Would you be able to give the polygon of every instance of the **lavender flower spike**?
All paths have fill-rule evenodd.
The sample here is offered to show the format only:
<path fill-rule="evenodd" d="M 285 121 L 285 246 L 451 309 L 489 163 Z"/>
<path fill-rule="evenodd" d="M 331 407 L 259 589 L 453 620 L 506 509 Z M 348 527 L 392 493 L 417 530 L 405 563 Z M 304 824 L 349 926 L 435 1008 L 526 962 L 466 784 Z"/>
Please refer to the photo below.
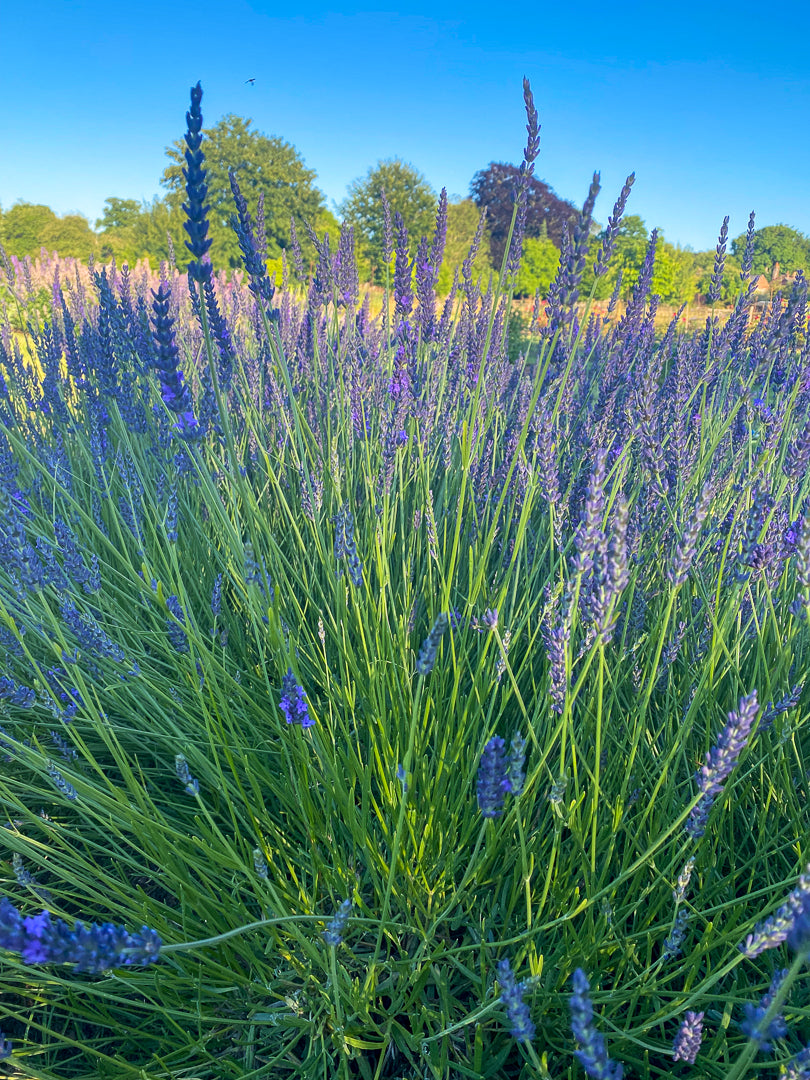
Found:
<path fill-rule="evenodd" d="M 581 1048 L 574 1052 L 587 1075 L 595 1080 L 622 1080 L 623 1068 L 621 1064 L 611 1062 L 608 1057 L 603 1036 L 597 1031 L 594 1022 L 593 1009 L 589 996 L 590 985 L 582 969 L 577 968 L 573 976 L 574 992 L 570 999 L 570 1004 L 572 1031 Z"/>
<path fill-rule="evenodd" d="M 5 1039 L 2 1031 L 0 1031 L 0 1061 L 8 1059 L 12 1053 L 12 1046 L 11 1042 Z"/>
<path fill-rule="evenodd" d="M 692 810 L 685 826 L 688 835 L 696 839 L 704 834 L 709 812 L 715 798 L 723 789 L 723 785 L 735 766 L 739 757 L 747 742 L 758 711 L 757 693 L 755 689 L 750 696 L 741 698 L 737 712 L 729 712 L 727 723 L 720 735 L 716 744 L 706 755 L 705 763 L 696 775 L 701 798 Z"/>
<path fill-rule="evenodd" d="M 185 159 L 187 167 L 183 169 L 186 185 L 188 203 L 182 205 L 187 217 L 184 227 L 189 236 L 186 246 L 194 258 L 188 268 L 189 277 L 202 284 L 211 277 L 211 261 L 203 261 L 213 241 L 207 237 L 208 225 L 208 208 L 205 202 L 208 192 L 205 181 L 204 154 L 200 148 L 202 139 L 202 114 L 200 108 L 202 91 L 199 81 L 191 90 L 191 109 L 186 115 L 187 126 Z"/>
<path fill-rule="evenodd" d="M 495 736 L 486 744 L 479 766 L 477 790 L 478 803 L 483 817 L 494 819 L 502 814 L 505 794 L 512 789 L 507 773 L 507 764 L 504 751 L 505 743 L 502 738 Z"/>
<path fill-rule="evenodd" d="M 428 675 L 433 669 L 439 644 L 449 622 L 447 615 L 443 612 L 438 615 L 428 636 L 425 640 L 421 648 L 416 664 L 417 673 L 423 676 Z"/>
<path fill-rule="evenodd" d="M 810 865 L 808 865 L 805 873 L 801 875 L 797 886 L 790 894 L 785 904 L 781 905 L 775 914 L 762 922 L 757 924 L 752 934 L 748 935 L 744 942 L 738 946 L 741 952 L 749 958 L 755 958 L 763 952 L 776 947 L 785 942 L 795 922 L 797 915 L 802 912 L 810 896 Z"/>
<path fill-rule="evenodd" d="M 190 795 L 199 795 L 199 781 L 191 775 L 186 759 L 183 755 L 178 754 L 175 758 L 175 765 L 177 777 L 184 785 L 186 793 Z"/>
<path fill-rule="evenodd" d="M 529 1042 L 534 1038 L 536 1029 L 531 1020 L 528 1007 L 523 1000 L 523 995 L 527 989 L 525 983 L 516 983 L 508 958 L 498 962 L 498 979 L 501 989 L 501 1000 L 506 1007 L 507 1015 L 511 1025 L 510 1032 L 516 1040 Z"/>
<path fill-rule="evenodd" d="M 694 1064 L 701 1045 L 703 1032 L 702 1025 L 704 1014 L 688 1011 L 677 1032 L 673 1045 L 673 1052 L 672 1056 L 674 1061 L 682 1060 L 689 1064 Z"/>
<path fill-rule="evenodd" d="M 73 931 L 62 919 L 54 919 L 46 909 L 37 915 L 25 917 L 5 897 L 0 900 L 0 949 L 18 953 L 25 964 L 72 963 L 76 972 L 100 973 L 115 967 L 150 964 L 157 961 L 162 942 L 155 931 L 143 926 L 138 934 L 129 934 L 124 927 L 109 923 L 85 925 L 76 921 Z"/>
<path fill-rule="evenodd" d="M 783 1069 L 780 1080 L 810 1080 L 810 1046 L 805 1047 L 794 1056 Z"/>
<path fill-rule="evenodd" d="M 728 228 L 729 216 L 726 216 L 722 225 L 716 250 L 714 268 L 707 301 L 712 304 L 719 300 L 726 258 L 726 244 L 728 236 Z"/>
<path fill-rule="evenodd" d="M 607 226 L 603 234 L 602 246 L 597 256 L 593 274 L 598 278 L 607 272 L 608 264 L 613 253 L 622 218 L 631 189 L 635 181 L 635 174 L 631 173 L 627 178 L 613 209 L 613 214 L 609 217 Z"/>
<path fill-rule="evenodd" d="M 285 716 L 287 724 L 300 724 L 302 728 L 306 729 L 314 724 L 314 719 L 309 713 L 304 690 L 298 683 L 292 669 L 290 667 L 282 680 L 282 696 L 280 702 L 280 707 Z"/>
<path fill-rule="evenodd" d="M 322 932 L 324 939 L 328 945 L 336 947 L 342 943 L 346 925 L 353 905 L 351 899 L 345 899 L 341 904 L 333 919 L 329 922 L 327 929 Z"/>
<path fill-rule="evenodd" d="M 740 1025 L 740 1029 L 749 1039 L 753 1039 L 757 1044 L 760 1051 L 767 1054 L 773 1050 L 772 1040 L 783 1038 L 787 1033 L 788 1029 L 783 1017 L 779 1013 L 769 1022 L 767 1027 L 763 1027 L 762 1023 L 771 1004 L 780 986 L 787 974 L 787 969 L 783 969 L 775 974 L 768 992 L 763 996 L 758 1006 L 750 1002 L 745 1002 L 744 1009 L 746 1018 Z"/>

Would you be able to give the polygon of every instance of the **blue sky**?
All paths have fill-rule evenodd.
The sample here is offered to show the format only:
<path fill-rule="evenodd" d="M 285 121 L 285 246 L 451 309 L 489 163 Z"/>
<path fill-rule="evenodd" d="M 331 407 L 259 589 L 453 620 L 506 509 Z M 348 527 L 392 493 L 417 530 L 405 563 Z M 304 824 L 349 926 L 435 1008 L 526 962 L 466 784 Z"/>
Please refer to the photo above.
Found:
<path fill-rule="evenodd" d="M 756 210 L 758 225 L 784 223 L 810 234 L 810 6 L 789 0 L 779 5 L 719 2 L 697 5 L 693 16 L 664 3 L 578 4 L 530 4 L 423 3 L 395 14 L 373 3 L 341 9 L 311 4 L 280 17 L 278 3 L 240 0 L 119 4 L 94 0 L 5 2 L 0 25 L 0 204 L 4 210 L 19 199 L 46 203 L 59 213 L 80 211 L 95 221 L 109 195 L 147 200 L 159 193 L 166 146 L 183 135 L 190 85 L 202 80 L 204 124 L 210 127 L 227 112 L 251 117 L 257 130 L 291 141 L 315 171 L 330 206 L 344 197 L 347 185 L 381 159 L 399 156 L 422 171 L 435 189 L 465 197 L 473 174 L 493 160 L 520 162 L 525 134 L 521 79 L 530 78 L 542 127 L 536 174 L 563 197 L 582 205 L 594 169 L 603 176 L 595 218 L 604 223 L 629 171 L 638 177 L 627 209 L 662 229 L 668 240 L 698 249 L 713 247 L 724 215 L 729 213 L 731 237 L 744 231 L 750 210 Z"/>

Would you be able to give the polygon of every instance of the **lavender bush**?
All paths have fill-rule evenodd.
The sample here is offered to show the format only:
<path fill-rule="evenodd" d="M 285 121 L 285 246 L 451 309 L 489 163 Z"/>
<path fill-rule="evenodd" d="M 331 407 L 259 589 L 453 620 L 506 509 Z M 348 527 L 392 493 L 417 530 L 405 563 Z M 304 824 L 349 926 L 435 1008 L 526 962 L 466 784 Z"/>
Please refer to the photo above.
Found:
<path fill-rule="evenodd" d="M 654 239 L 625 313 L 593 316 L 586 262 L 598 175 L 564 249 L 545 324 L 533 319 L 525 351 L 510 363 L 511 290 L 521 255 L 523 187 L 539 151 L 539 118 L 526 82 L 527 143 L 499 279 L 475 280 L 471 252 L 446 303 L 434 297 L 447 220 L 440 200 L 433 237 L 411 239 L 394 219 L 387 242 L 396 267 L 379 317 L 360 296 L 348 230 L 335 251 L 318 239 L 319 264 L 303 290 L 267 277 L 261 235 L 233 174 L 234 222 L 246 267 L 229 278 L 209 261 L 201 86 L 194 87 L 187 119 L 187 256 L 159 268 L 2 260 L 22 334 L 0 321 L 0 1056 L 11 1075 L 56 1078 L 461 1077 L 698 1076 L 809 1075 L 810 1007 L 806 986 L 810 844 L 805 696 L 810 600 L 810 336 L 804 278 L 752 328 L 750 287 L 722 327 L 712 314 L 701 332 L 655 331 Z M 725 273 L 725 221 L 712 280 L 717 293 Z M 630 193 L 629 181 L 612 211 L 614 230 Z"/>

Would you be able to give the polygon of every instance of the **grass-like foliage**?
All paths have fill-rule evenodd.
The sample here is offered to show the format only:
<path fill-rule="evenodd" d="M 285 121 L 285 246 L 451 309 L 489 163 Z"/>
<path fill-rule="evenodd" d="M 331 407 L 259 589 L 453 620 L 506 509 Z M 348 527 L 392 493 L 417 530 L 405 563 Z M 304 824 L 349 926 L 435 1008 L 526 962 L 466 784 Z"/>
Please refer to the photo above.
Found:
<path fill-rule="evenodd" d="M 724 327 L 710 316 L 703 333 L 655 332 L 654 243 L 623 316 L 590 317 L 583 275 L 598 177 L 564 249 L 545 324 L 532 323 L 527 352 L 509 363 L 510 295 L 519 260 L 525 187 L 539 149 L 537 114 L 525 84 L 529 137 L 500 279 L 475 282 L 467 259 L 447 305 L 434 302 L 447 204 L 439 202 L 435 234 L 413 247 L 395 216 L 384 239 L 395 266 L 379 318 L 360 303 L 350 229 L 334 252 L 320 239 L 317 271 L 304 285 L 298 250 L 278 290 L 265 274 L 263 218 L 252 217 L 233 176 L 234 221 L 246 268 L 229 281 L 209 263 L 200 87 L 194 87 L 186 139 L 189 272 L 4 263 L 21 335 L 0 329 L 0 758 L 0 1052 L 11 1075 L 54 1078 L 540 1078 L 776 1075 L 808 1076 L 808 778 L 806 764 L 810 532 L 805 479 L 810 452 L 810 348 L 804 279 L 752 329 L 748 287 Z M 616 206 L 596 268 L 605 269 L 629 185 Z M 53 300 L 45 323 L 25 314 L 44 284 Z M 722 232 L 714 277 L 724 273 Z"/>

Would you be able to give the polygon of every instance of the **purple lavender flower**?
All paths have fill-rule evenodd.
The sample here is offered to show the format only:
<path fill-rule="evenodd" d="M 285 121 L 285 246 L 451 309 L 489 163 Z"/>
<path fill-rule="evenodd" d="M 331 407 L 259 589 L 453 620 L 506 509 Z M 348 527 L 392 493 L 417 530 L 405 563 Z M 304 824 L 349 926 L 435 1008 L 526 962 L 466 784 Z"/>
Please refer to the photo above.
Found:
<path fill-rule="evenodd" d="M 772 1040 L 783 1038 L 787 1033 L 788 1029 L 783 1016 L 778 1014 L 769 1021 L 767 1026 L 763 1026 L 764 1019 L 787 973 L 787 968 L 775 973 L 768 991 L 757 1006 L 750 1002 L 745 1003 L 744 1008 L 746 1019 L 740 1023 L 740 1029 L 749 1039 L 753 1039 L 757 1044 L 760 1051 L 767 1054 L 773 1051 Z"/>
<path fill-rule="evenodd" d="M 175 768 L 178 779 L 183 783 L 186 793 L 190 795 L 199 795 L 199 781 L 191 775 L 187 761 L 183 755 L 179 754 L 175 758 Z"/>
<path fill-rule="evenodd" d="M 712 495 L 711 486 L 707 483 L 703 488 L 696 507 L 689 519 L 684 530 L 683 536 L 677 545 L 672 565 L 667 572 L 668 579 L 675 587 L 679 587 L 686 582 L 694 557 L 698 537 L 701 528 L 708 514 Z"/>
<path fill-rule="evenodd" d="M 412 309 L 413 303 L 411 284 L 411 278 L 412 264 L 409 258 L 407 229 L 401 215 L 398 210 L 395 214 L 396 258 L 394 278 L 394 287 L 395 309 L 399 316 L 406 318 Z"/>
<path fill-rule="evenodd" d="M 0 1031 L 0 1061 L 7 1060 L 12 1054 L 12 1043 L 8 1040 L 6 1040 L 2 1031 Z"/>
<path fill-rule="evenodd" d="M 221 571 L 215 580 L 212 592 L 211 605 L 211 610 L 214 617 L 218 617 L 221 611 L 221 599 L 223 574 Z"/>
<path fill-rule="evenodd" d="M 394 241 L 392 223 L 391 207 L 384 188 L 381 188 L 380 195 L 383 211 L 383 219 L 384 223 L 383 234 L 383 248 L 386 265 L 389 265 L 393 256 L 394 248 Z"/>
<path fill-rule="evenodd" d="M 48 768 L 48 773 L 54 782 L 57 788 L 71 801 L 76 801 L 78 797 L 76 790 L 62 775 L 53 763 L 49 763 Z"/>
<path fill-rule="evenodd" d="M 807 958 L 810 954 L 810 894 L 804 893 L 801 897 L 794 913 L 792 923 L 786 935 L 786 940 L 789 948 L 797 954 L 802 954 Z"/>
<path fill-rule="evenodd" d="M 36 694 L 35 690 L 18 684 L 11 678 L 3 675 L 0 679 L 0 700 L 9 700 L 11 704 L 15 705 L 22 708 L 32 708 L 36 702 Z"/>
<path fill-rule="evenodd" d="M 672 1056 L 674 1061 L 682 1060 L 689 1064 L 694 1064 L 702 1042 L 704 1013 L 687 1011 L 685 1018 L 681 1023 L 673 1043 L 673 1051 Z"/>
<path fill-rule="evenodd" d="M 583 970 L 579 968 L 573 974 L 573 994 L 570 998 L 570 1008 L 573 1034 L 580 1047 L 575 1053 L 587 1075 L 595 1080 L 622 1080 L 623 1068 L 621 1064 L 611 1062 L 607 1054 L 604 1038 L 595 1028 L 593 1009 L 589 996 L 590 985 Z"/>
<path fill-rule="evenodd" d="M 664 941 L 663 958 L 674 957 L 678 956 L 682 950 L 682 944 L 685 937 L 686 931 L 691 915 L 689 911 L 684 908 L 680 908 L 677 914 L 672 928 L 668 937 Z"/>
<path fill-rule="evenodd" d="M 419 675 L 426 676 L 432 671 L 435 663 L 437 651 L 442 637 L 448 625 L 448 616 L 443 612 L 438 615 L 428 636 L 423 643 L 416 664 L 416 670 Z"/>
<path fill-rule="evenodd" d="M 803 684 L 796 684 L 780 701 L 775 704 L 771 701 L 764 712 L 760 722 L 760 731 L 765 731 L 771 728 L 776 717 L 787 711 L 796 707 L 799 703 L 803 689 Z"/>
<path fill-rule="evenodd" d="M 511 1025 L 510 1032 L 515 1039 L 521 1042 L 530 1042 L 535 1037 L 535 1027 L 531 1020 L 528 1005 L 522 1000 L 527 988 L 525 982 L 517 983 L 511 969 L 509 960 L 505 958 L 498 962 L 498 979 L 500 986 L 500 999 L 506 1007 L 507 1015 Z"/>
<path fill-rule="evenodd" d="M 179 417 L 179 421 L 174 430 L 184 438 L 193 438 L 197 433 L 198 424 L 193 414 L 193 408 L 188 387 L 184 382 L 183 371 L 178 366 L 178 349 L 175 343 L 174 328 L 174 320 L 169 314 L 169 307 L 171 299 L 171 290 L 167 282 L 162 281 L 157 292 L 152 291 L 153 303 L 153 313 L 152 320 L 154 336 L 157 347 L 157 357 L 155 361 L 161 384 L 161 397 L 167 407 Z"/>
<path fill-rule="evenodd" d="M 363 568 L 358 556 L 354 535 L 354 516 L 345 504 L 331 520 L 335 523 L 336 528 L 334 546 L 335 559 L 339 560 L 345 556 L 348 563 L 349 575 L 352 582 L 356 587 L 361 587 L 363 580 Z M 339 578 L 342 574 L 343 570 L 340 566 L 336 572 Z"/>
<path fill-rule="evenodd" d="M 755 218 L 755 214 L 753 210 L 750 215 L 747 230 L 745 248 L 741 264 L 740 275 L 741 279 L 745 281 L 751 271 L 753 262 L 754 248 Z"/>
<path fill-rule="evenodd" d="M 564 711 L 567 686 L 566 669 L 566 644 L 571 633 L 566 626 L 543 626 L 542 632 L 547 654 L 549 661 L 549 693 L 551 700 L 551 711 L 560 716 Z"/>
<path fill-rule="evenodd" d="M 804 874 L 800 876 L 797 887 L 792 891 L 787 900 L 774 915 L 756 925 L 754 930 L 738 948 L 746 957 L 755 958 L 765 951 L 777 947 L 786 941 L 798 914 L 804 911 L 807 904 L 810 900 L 810 864 Z"/>
<path fill-rule="evenodd" d="M 178 597 L 173 594 L 166 598 L 166 606 L 169 611 L 181 625 L 179 626 L 171 619 L 165 620 L 167 634 L 172 645 L 177 653 L 185 653 L 189 651 L 189 645 L 184 628 L 186 619 Z"/>
<path fill-rule="evenodd" d="M 755 689 L 749 696 L 740 699 L 738 711 L 729 713 L 727 722 L 719 737 L 716 745 L 706 755 L 705 763 L 696 775 L 701 798 L 692 810 L 685 826 L 688 835 L 696 840 L 704 834 L 709 812 L 715 798 L 723 789 L 723 784 L 730 774 L 746 744 L 758 711 L 757 693 Z"/>
<path fill-rule="evenodd" d="M 162 941 L 155 931 L 143 926 L 140 932 L 131 935 L 124 927 L 110 923 L 86 925 L 77 920 L 72 931 L 62 919 L 54 919 L 46 909 L 37 915 L 25 917 L 4 897 L 0 901 L 0 948 L 20 954 L 24 963 L 72 963 L 76 972 L 100 973 L 115 967 L 151 964 L 158 959 Z"/>
<path fill-rule="evenodd" d="M 725 264 L 729 216 L 726 216 L 721 227 L 715 256 L 714 269 L 708 296 L 708 304 L 713 304 L 720 298 L 720 294 Z"/>
<path fill-rule="evenodd" d="M 201 85 L 199 81 L 191 90 L 191 110 L 186 113 L 187 129 L 185 136 L 187 147 L 185 151 L 186 167 L 182 170 L 185 178 L 188 203 L 182 205 L 187 218 L 183 226 L 191 239 L 185 243 L 194 260 L 188 267 L 189 277 L 199 283 L 207 281 L 211 275 L 210 261 L 203 261 L 212 243 L 211 239 L 207 238 L 208 224 L 208 207 L 205 203 L 208 191 L 205 181 L 204 154 L 201 149 L 202 135 L 202 114 L 200 108 L 202 94 Z"/>
<path fill-rule="evenodd" d="M 327 929 L 322 932 L 322 935 L 327 944 L 333 947 L 339 946 L 343 940 L 343 934 L 353 906 L 351 899 L 345 899 L 341 904 L 333 919 L 329 922 Z"/>
<path fill-rule="evenodd" d="M 234 169 L 229 169 L 229 181 L 237 209 L 237 215 L 231 216 L 231 223 L 237 236 L 245 267 L 249 277 L 249 289 L 257 299 L 268 307 L 271 303 L 275 292 L 274 286 L 268 277 L 266 264 L 258 249 L 254 234 L 252 220 L 244 197 L 241 193 Z"/>
<path fill-rule="evenodd" d="M 309 714 L 304 690 L 298 683 L 292 669 L 290 667 L 282 680 L 282 696 L 280 702 L 280 707 L 285 716 L 287 724 L 300 724 L 302 728 L 306 729 L 314 724 L 314 720 Z"/>
<path fill-rule="evenodd" d="M 635 174 L 631 173 L 627 178 L 620 194 L 614 206 L 612 215 L 609 217 L 607 226 L 603 233 L 602 246 L 597 256 L 594 272 L 597 279 L 606 273 L 610 259 L 613 253 L 620 226 L 621 221 L 632 186 L 635 181 Z"/>
<path fill-rule="evenodd" d="M 302 251 L 295 224 L 295 220 L 291 215 L 290 220 L 290 236 L 291 240 L 290 249 L 292 253 L 293 261 L 297 278 L 303 282 L 305 277 L 305 269 Z"/>
<path fill-rule="evenodd" d="M 782 1067 L 783 1071 L 779 1080 L 810 1080 L 810 1046 L 804 1048 L 789 1061 L 787 1065 Z"/>
<path fill-rule="evenodd" d="M 510 781 L 507 774 L 507 763 L 504 750 L 505 742 L 500 736 L 494 736 L 486 745 L 482 754 L 479 766 L 477 786 L 477 795 L 479 807 L 484 818 L 497 818 L 502 814 L 505 796 L 510 790 Z"/>

